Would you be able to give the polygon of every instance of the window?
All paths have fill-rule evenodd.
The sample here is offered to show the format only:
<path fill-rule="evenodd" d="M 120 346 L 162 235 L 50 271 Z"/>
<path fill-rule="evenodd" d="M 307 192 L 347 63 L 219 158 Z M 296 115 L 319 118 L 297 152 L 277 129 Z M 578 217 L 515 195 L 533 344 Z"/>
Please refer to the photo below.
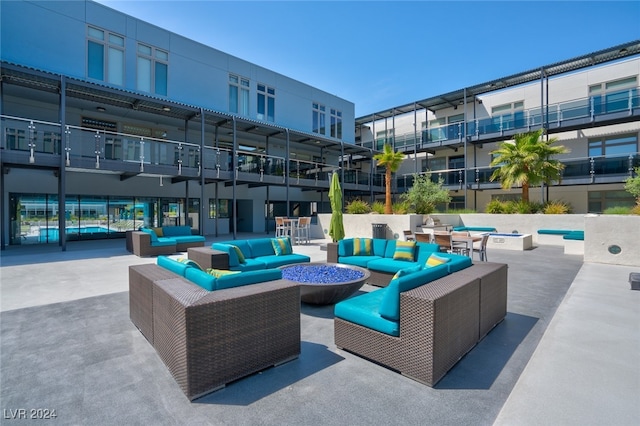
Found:
<path fill-rule="evenodd" d="M 384 130 L 376 132 L 376 145 L 375 149 L 381 151 L 384 149 L 384 144 L 390 144 L 393 148 L 393 142 L 394 132 L 393 128 L 388 130 Z"/>
<path fill-rule="evenodd" d="M 275 121 L 275 89 L 267 86 L 263 84 L 258 84 L 257 89 L 258 92 L 257 97 L 257 119 L 273 122 Z"/>
<path fill-rule="evenodd" d="M 239 114 L 245 116 L 249 116 L 249 88 L 250 86 L 249 79 L 230 74 L 229 77 L 229 112 Z"/>
<path fill-rule="evenodd" d="M 229 208 L 230 200 L 224 199 L 219 199 L 217 203 L 215 199 L 209 199 L 209 218 L 213 219 L 217 217 L 220 218 L 229 218 L 230 216 Z"/>
<path fill-rule="evenodd" d="M 312 115 L 313 119 L 312 128 L 312 132 L 321 134 L 325 135 L 326 119 L 326 113 L 325 115 L 326 108 L 324 105 L 313 102 L 313 110 Z"/>
<path fill-rule="evenodd" d="M 122 86 L 124 83 L 124 37 L 93 27 L 88 27 L 87 60 L 87 76 L 92 79 L 103 81 L 116 85 Z"/>
<path fill-rule="evenodd" d="M 633 207 L 635 204 L 635 199 L 628 191 L 592 191 L 588 193 L 588 213 L 601 213 L 608 208 L 617 207 Z"/>
<path fill-rule="evenodd" d="M 593 109 L 593 114 L 598 114 L 626 110 L 633 106 L 637 106 L 633 99 L 637 97 L 637 77 L 633 76 L 622 79 L 593 85 L 589 86 L 589 95 L 591 99 L 591 105 Z"/>
<path fill-rule="evenodd" d="M 137 69 L 137 89 L 144 92 L 153 93 L 157 95 L 167 96 L 168 92 L 168 52 L 143 44 L 138 44 Z"/>
<path fill-rule="evenodd" d="M 342 139 L 342 112 L 338 110 L 332 108 L 330 111 L 331 115 L 331 123 L 330 132 L 331 132 L 330 136 L 335 138 Z"/>
<path fill-rule="evenodd" d="M 620 135 L 607 138 L 589 139 L 589 157 L 607 156 L 634 155 L 638 150 L 638 136 L 634 134 L 632 135 Z"/>

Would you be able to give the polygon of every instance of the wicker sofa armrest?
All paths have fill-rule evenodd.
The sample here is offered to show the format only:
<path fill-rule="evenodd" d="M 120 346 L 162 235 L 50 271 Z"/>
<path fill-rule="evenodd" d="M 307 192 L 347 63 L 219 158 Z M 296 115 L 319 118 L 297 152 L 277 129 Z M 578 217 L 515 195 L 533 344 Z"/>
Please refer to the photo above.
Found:
<path fill-rule="evenodd" d="M 287 280 L 279 280 L 209 292 L 181 278 L 156 281 L 153 295 L 154 345 L 159 355 L 187 397 L 191 400 L 225 386 L 229 382 L 267 368 L 297 358 L 300 353 L 300 285 Z"/>
<path fill-rule="evenodd" d="M 136 255 L 140 257 L 154 256 L 166 254 L 172 254 L 176 252 L 176 245 L 162 246 L 151 246 L 151 237 L 148 233 L 140 231 L 135 231 L 131 233 L 131 240 L 133 252 Z"/>

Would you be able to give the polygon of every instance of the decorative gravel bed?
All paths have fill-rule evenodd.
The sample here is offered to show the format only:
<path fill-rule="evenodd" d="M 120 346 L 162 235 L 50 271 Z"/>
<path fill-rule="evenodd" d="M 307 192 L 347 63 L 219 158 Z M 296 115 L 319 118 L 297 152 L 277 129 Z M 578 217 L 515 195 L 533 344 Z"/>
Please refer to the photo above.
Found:
<path fill-rule="evenodd" d="M 329 265 L 296 265 L 284 268 L 281 273 L 283 278 L 302 283 L 320 283 L 324 284 L 333 283 L 341 283 L 358 280 L 364 276 L 363 272 L 348 268 Z"/>

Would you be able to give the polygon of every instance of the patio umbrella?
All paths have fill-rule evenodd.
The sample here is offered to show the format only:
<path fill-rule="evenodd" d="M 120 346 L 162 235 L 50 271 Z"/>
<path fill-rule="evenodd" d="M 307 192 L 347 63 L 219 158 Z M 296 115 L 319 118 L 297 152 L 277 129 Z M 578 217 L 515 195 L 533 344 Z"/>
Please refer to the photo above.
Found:
<path fill-rule="evenodd" d="M 336 242 L 344 238 L 345 235 L 343 223 L 342 204 L 342 194 L 340 184 L 338 178 L 338 174 L 334 171 L 332 178 L 329 191 L 329 196 L 331 203 L 332 215 L 329 230 L 329 234 L 332 238 L 334 242 Z"/>

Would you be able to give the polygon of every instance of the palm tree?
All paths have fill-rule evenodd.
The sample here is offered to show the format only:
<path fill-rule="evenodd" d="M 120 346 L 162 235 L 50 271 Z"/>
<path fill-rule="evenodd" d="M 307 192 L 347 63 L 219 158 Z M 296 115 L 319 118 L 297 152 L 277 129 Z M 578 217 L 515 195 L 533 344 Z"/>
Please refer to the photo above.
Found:
<path fill-rule="evenodd" d="M 503 189 L 509 189 L 514 185 L 522 187 L 522 202 L 529 202 L 529 187 L 543 183 L 550 184 L 554 181 L 560 181 L 564 166 L 559 160 L 551 159 L 551 156 L 571 152 L 563 145 L 551 146 L 558 138 L 552 138 L 547 141 L 541 139 L 543 130 L 519 134 L 514 137 L 515 142 L 511 141 L 502 142 L 497 150 L 490 152 L 494 156 L 491 162 L 492 167 L 498 166 L 491 176 L 490 181 L 499 179 Z"/>
<path fill-rule="evenodd" d="M 372 157 L 377 161 L 379 166 L 385 166 L 386 170 L 385 175 L 385 187 L 386 191 L 385 198 L 385 214 L 392 214 L 391 185 L 392 172 L 396 172 L 402 163 L 405 156 L 400 152 L 395 152 L 390 144 L 385 144 L 384 147 L 383 152 L 375 155 Z"/>

